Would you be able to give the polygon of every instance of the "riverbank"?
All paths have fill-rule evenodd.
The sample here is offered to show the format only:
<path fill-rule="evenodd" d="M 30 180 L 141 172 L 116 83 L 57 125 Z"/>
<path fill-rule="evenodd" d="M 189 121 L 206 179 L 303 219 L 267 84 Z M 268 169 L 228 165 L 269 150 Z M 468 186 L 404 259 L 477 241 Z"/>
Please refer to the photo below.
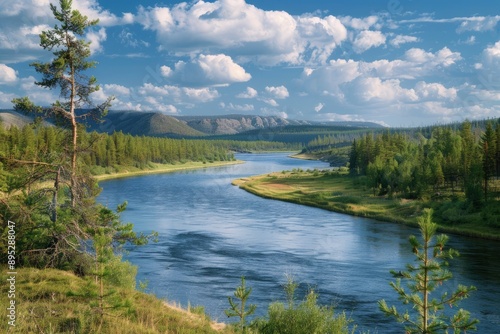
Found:
<path fill-rule="evenodd" d="M 409 225 L 416 226 L 416 220 L 424 208 L 433 208 L 435 212 L 434 218 L 442 232 L 458 234 L 489 239 L 500 240 L 500 230 L 496 228 L 483 219 L 481 212 L 473 213 L 467 217 L 461 216 L 459 221 L 453 221 L 448 207 L 451 200 L 435 199 L 429 201 L 404 199 L 373 195 L 357 178 L 353 178 L 333 172 L 311 171 L 285 171 L 233 180 L 233 184 L 253 194 L 266 198 L 279 200 L 316 207 L 344 214 Z"/>
<path fill-rule="evenodd" d="M 125 334 L 148 333 L 154 334 L 167 333 L 181 333 L 230 334 L 234 333 L 231 327 L 211 320 L 204 312 L 204 307 L 194 307 L 184 309 L 149 294 L 121 286 L 112 286 L 106 281 L 105 313 L 100 313 L 97 306 L 99 286 L 95 282 L 93 276 L 80 277 L 68 271 L 52 269 L 18 268 L 15 277 L 15 295 L 11 301 L 16 301 L 13 311 L 3 307 L 0 313 L 3 319 L 9 319 L 10 323 L 6 320 L 0 325 L 0 332 L 25 333 L 80 333 Z M 11 276 L 7 276 L 7 268 L 2 265 L 0 277 L 4 282 Z M 8 284 L 4 284 L 1 290 L 7 296 Z M 14 314 L 14 318 L 8 318 L 7 313 Z"/>
<path fill-rule="evenodd" d="M 95 179 L 99 181 L 136 176 L 154 174 L 167 173 L 180 171 L 197 169 L 208 168 L 231 165 L 244 163 L 244 161 L 238 160 L 232 161 L 226 161 L 204 162 L 191 162 L 175 164 L 161 164 L 151 163 L 149 169 L 127 168 L 116 173 L 94 175 Z"/>

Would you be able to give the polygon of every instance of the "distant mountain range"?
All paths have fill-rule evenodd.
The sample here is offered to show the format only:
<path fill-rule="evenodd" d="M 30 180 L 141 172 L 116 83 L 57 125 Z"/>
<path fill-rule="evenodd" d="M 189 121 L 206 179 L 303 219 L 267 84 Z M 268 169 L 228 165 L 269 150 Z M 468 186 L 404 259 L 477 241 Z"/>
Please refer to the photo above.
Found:
<path fill-rule="evenodd" d="M 227 135 L 240 133 L 253 130 L 266 129 L 289 126 L 314 125 L 337 126 L 363 128 L 382 128 L 379 124 L 368 122 L 318 122 L 295 120 L 291 120 L 275 116 L 237 115 L 203 116 L 171 116 L 155 112 L 117 111 L 110 111 L 101 123 L 90 124 L 89 130 L 109 133 L 120 131 L 134 135 L 181 137 L 197 137 L 211 135 Z M 12 125 L 20 127 L 29 122 L 33 119 L 10 110 L 2 110 L 0 114 L 0 119 L 3 125 L 8 127 Z"/>

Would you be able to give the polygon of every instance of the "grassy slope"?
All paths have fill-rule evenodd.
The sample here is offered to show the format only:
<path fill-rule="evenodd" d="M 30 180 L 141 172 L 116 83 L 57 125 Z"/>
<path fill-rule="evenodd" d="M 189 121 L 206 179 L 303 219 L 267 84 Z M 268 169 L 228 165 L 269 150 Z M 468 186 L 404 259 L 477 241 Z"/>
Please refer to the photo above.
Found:
<path fill-rule="evenodd" d="M 239 186 L 243 189 L 257 195 L 267 198 L 282 200 L 305 205 L 313 206 L 337 212 L 385 221 L 415 225 L 416 217 L 420 215 L 423 208 L 433 207 L 437 213 L 445 212 L 442 208 L 450 203 L 449 199 L 426 201 L 399 199 L 391 199 L 381 196 L 375 196 L 365 189 L 363 185 L 357 184 L 357 179 L 331 173 L 297 172 L 277 172 L 275 173 L 236 180 L 232 183 Z M 442 231 L 479 237 L 496 239 L 500 240 L 500 229 L 492 227 L 482 220 L 480 212 L 466 217 L 462 217 L 460 224 L 443 222 L 440 216 L 436 219 Z M 499 203 L 493 203 L 493 207 Z"/>
<path fill-rule="evenodd" d="M 1 291 L 0 332 L 7 333 L 114 333 L 118 334 L 161 333 L 230 333 L 229 328 L 225 329 L 221 324 L 211 323 L 206 316 L 192 313 L 169 306 L 165 302 L 153 296 L 133 290 L 117 288 L 115 294 L 122 300 L 128 301 L 129 308 L 107 309 L 101 323 L 101 317 L 94 307 L 96 298 L 73 296 L 87 290 L 97 291 L 97 287 L 91 278 L 81 278 L 65 271 L 50 269 L 41 270 L 29 268 L 17 269 L 16 286 L 16 326 L 9 328 L 7 321 L 6 311 L 8 284 L 1 283 Z M 2 282 L 6 282 L 7 276 L 7 269 L 2 267 L 0 278 Z"/>

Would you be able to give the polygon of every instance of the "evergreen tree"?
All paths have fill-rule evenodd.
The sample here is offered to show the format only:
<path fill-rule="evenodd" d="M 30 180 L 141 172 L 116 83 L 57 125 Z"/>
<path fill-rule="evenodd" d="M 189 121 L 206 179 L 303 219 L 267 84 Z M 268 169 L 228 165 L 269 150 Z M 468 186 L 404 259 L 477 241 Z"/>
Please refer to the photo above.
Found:
<path fill-rule="evenodd" d="M 52 89 L 58 87 L 61 95 L 65 100 L 56 102 L 49 108 L 38 107 L 26 97 L 13 99 L 15 111 L 42 113 L 48 116 L 54 117 L 62 123 L 71 129 L 70 166 L 70 182 L 71 204 L 75 208 L 78 195 L 77 165 L 78 147 L 78 124 L 80 120 L 90 117 L 98 119 L 106 113 L 112 98 L 97 106 L 93 106 L 89 96 L 100 88 L 96 84 L 96 78 L 83 75 L 85 71 L 95 66 L 96 62 L 86 60 L 91 56 L 90 43 L 81 38 L 87 29 L 97 24 L 98 20 L 89 20 L 78 11 L 72 9 L 72 0 L 59 0 L 60 10 L 55 5 L 49 4 L 55 19 L 61 23 L 50 30 L 44 31 L 40 34 L 40 46 L 44 49 L 52 52 L 54 58 L 48 63 L 35 62 L 31 64 L 38 73 L 42 74 L 42 80 L 35 83 L 39 86 Z M 88 113 L 77 115 L 77 108 L 93 107 Z"/>
<path fill-rule="evenodd" d="M 404 324 L 406 333 L 418 334 L 447 333 L 449 328 L 457 333 L 476 329 L 477 319 L 471 319 L 469 312 L 462 309 L 458 310 L 453 316 L 449 317 L 443 312 L 445 305 L 456 306 L 462 300 L 468 297 L 471 291 L 476 290 L 473 286 L 467 287 L 460 284 L 455 291 L 450 294 L 444 291 L 439 298 L 432 298 L 431 294 L 446 281 L 452 278 L 451 272 L 447 268 L 447 260 L 459 255 L 457 251 L 445 247 L 449 237 L 445 235 L 436 236 L 437 224 L 432 222 L 432 209 L 425 209 L 423 216 L 419 217 L 418 222 L 421 234 L 422 243 L 414 236 L 410 236 L 410 243 L 418 264 L 407 264 L 407 271 L 391 271 L 392 275 L 396 278 L 396 282 L 389 283 L 398 294 L 400 299 L 405 305 L 410 304 L 417 315 L 410 314 L 407 309 L 403 314 L 395 306 L 389 307 L 384 300 L 379 301 L 379 306 L 382 312 L 389 316 L 393 317 L 399 322 Z M 401 284 L 402 279 L 407 280 L 407 290 Z"/>
<path fill-rule="evenodd" d="M 488 200 L 489 182 L 490 178 L 495 174 L 496 142 L 496 137 L 491 122 L 487 122 L 486 129 L 481 139 L 481 144 L 483 156 L 482 163 L 483 168 L 484 188 L 484 196 L 485 200 Z"/>
<path fill-rule="evenodd" d="M 246 288 L 245 281 L 244 277 L 241 277 L 241 285 L 237 287 L 234 293 L 234 297 L 240 301 L 239 305 L 234 301 L 232 297 L 227 297 L 230 305 L 230 309 L 225 310 L 225 314 L 229 317 L 240 317 L 240 331 L 245 332 L 246 321 L 246 317 L 253 314 L 256 309 L 256 305 L 251 304 L 247 309 L 246 304 L 252 290 L 251 288 Z"/>

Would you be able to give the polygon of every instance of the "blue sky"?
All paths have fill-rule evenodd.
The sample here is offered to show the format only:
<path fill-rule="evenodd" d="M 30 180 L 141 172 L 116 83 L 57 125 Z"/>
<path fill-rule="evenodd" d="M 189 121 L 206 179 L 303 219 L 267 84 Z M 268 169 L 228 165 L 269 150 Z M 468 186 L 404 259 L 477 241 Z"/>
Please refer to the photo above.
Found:
<path fill-rule="evenodd" d="M 500 117 L 500 2 L 489 0 L 430 1 L 426 0 L 274 1 L 270 0 L 163 1 L 74 0 L 74 6 L 90 18 L 100 18 L 100 24 L 87 33 L 95 59 L 100 64 L 91 72 L 97 77 L 102 89 L 93 95 L 96 103 L 113 94 L 116 98 L 112 109 L 120 110 L 157 111 L 171 115 L 211 115 L 234 114 L 274 115 L 292 119 L 327 121 L 371 121 L 390 126 L 417 126 L 454 121 Z M 28 95 L 39 104 L 48 105 L 58 98 L 58 92 L 42 89 L 33 84 L 40 77 L 28 64 L 35 60 L 50 61 L 50 52 L 40 49 L 38 34 L 54 25 L 48 0 L 0 0 L 0 108 L 11 108 L 11 98 Z"/>

